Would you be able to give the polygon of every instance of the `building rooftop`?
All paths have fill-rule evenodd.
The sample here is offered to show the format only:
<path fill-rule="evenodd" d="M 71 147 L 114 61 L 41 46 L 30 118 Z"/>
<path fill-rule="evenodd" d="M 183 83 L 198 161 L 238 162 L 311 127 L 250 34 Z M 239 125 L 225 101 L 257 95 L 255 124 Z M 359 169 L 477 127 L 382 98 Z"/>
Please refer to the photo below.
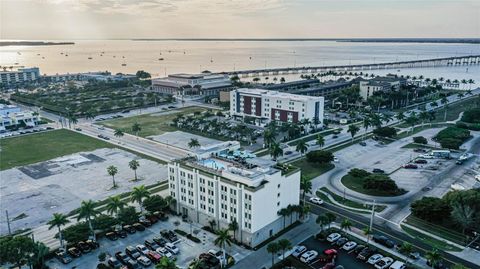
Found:
<path fill-rule="evenodd" d="M 241 88 L 237 90 L 237 91 L 248 94 L 257 95 L 264 95 L 268 97 L 275 98 L 283 98 L 292 100 L 303 101 L 313 100 L 318 99 L 323 97 L 314 96 L 310 96 L 294 94 L 283 92 L 269 90 L 261 89 Z"/>

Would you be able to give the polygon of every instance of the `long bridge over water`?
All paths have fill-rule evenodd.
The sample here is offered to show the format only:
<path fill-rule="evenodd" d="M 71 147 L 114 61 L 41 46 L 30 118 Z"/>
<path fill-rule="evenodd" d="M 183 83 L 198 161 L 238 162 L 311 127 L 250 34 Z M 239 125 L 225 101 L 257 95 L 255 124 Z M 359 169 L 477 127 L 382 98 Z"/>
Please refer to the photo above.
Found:
<path fill-rule="evenodd" d="M 305 67 L 307 66 L 299 67 L 292 67 L 276 68 L 260 69 L 244 70 L 225 72 L 220 72 L 219 74 L 237 75 L 241 77 L 250 77 L 274 75 L 283 75 L 303 73 L 313 73 L 353 71 L 362 71 L 386 69 L 396 69 L 415 68 L 434 67 L 451 66 L 474 65 L 480 64 L 480 55 L 469 55 L 465 56 L 460 56 L 441 58 L 425 59 L 406 61 L 401 61 L 380 63 L 366 64 L 342 65 L 327 66 Z"/>

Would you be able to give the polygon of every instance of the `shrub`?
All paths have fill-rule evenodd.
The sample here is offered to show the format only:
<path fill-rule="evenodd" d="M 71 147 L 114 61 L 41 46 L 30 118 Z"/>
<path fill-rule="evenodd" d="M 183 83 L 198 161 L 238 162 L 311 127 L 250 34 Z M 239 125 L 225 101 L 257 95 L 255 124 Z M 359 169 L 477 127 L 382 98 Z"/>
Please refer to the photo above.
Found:
<path fill-rule="evenodd" d="M 396 129 L 391 127 L 380 127 L 382 128 L 378 128 L 373 131 L 374 134 L 383 137 L 395 137 L 397 133 Z"/>
<path fill-rule="evenodd" d="M 447 127 L 436 135 L 434 139 L 440 143 L 443 148 L 456 149 L 458 149 L 461 145 L 465 141 L 470 138 L 470 131 L 468 130 L 456 127 Z"/>
<path fill-rule="evenodd" d="M 118 219 L 121 223 L 130 225 L 134 223 L 138 222 L 139 217 L 139 213 L 137 211 L 136 213 L 135 207 L 131 206 L 127 207 L 126 207 L 120 210 L 118 214 Z"/>
<path fill-rule="evenodd" d="M 418 137 L 413 137 L 413 139 L 414 143 L 423 144 L 427 144 L 428 142 L 426 138 L 422 136 L 416 136 Z"/>
<path fill-rule="evenodd" d="M 182 230 L 178 229 L 173 230 L 180 235 L 185 236 L 187 236 L 187 233 Z"/>
<path fill-rule="evenodd" d="M 476 131 L 480 131 L 480 124 L 468 124 L 460 121 L 456 123 L 456 127 L 460 128 L 465 129 Z"/>
<path fill-rule="evenodd" d="M 440 145 L 441 143 L 442 148 L 453 149 L 459 149 L 459 147 L 464 143 L 460 140 L 455 138 L 445 138 L 440 140 L 439 141 Z"/>
<path fill-rule="evenodd" d="M 385 192 L 396 193 L 400 190 L 399 189 L 395 182 L 386 175 L 380 174 L 372 174 L 368 176 L 367 176 L 364 181 L 363 186 L 365 189 L 373 189 L 380 190 Z"/>
<path fill-rule="evenodd" d="M 113 226 L 117 224 L 118 224 L 118 220 L 110 216 L 102 214 L 102 215 L 97 216 L 92 222 L 92 223 L 95 228 L 95 229 L 102 230 L 107 230 L 111 228 Z"/>
<path fill-rule="evenodd" d="M 201 240 L 200 239 L 196 237 L 191 234 L 187 234 L 187 235 L 186 237 L 192 241 L 196 243 L 201 243 Z"/>
<path fill-rule="evenodd" d="M 88 239 L 90 234 L 89 228 L 87 223 L 83 222 L 78 222 L 80 223 L 75 224 L 64 229 L 62 234 L 64 239 L 70 244 L 75 244 L 81 241 L 84 241 Z"/>
<path fill-rule="evenodd" d="M 370 175 L 370 173 L 362 169 L 354 168 L 350 170 L 349 173 L 352 177 L 357 177 L 362 178 L 366 177 Z"/>
<path fill-rule="evenodd" d="M 331 162 L 332 160 L 333 162 L 334 157 L 332 153 L 328 151 L 318 150 L 314 151 L 312 151 L 306 154 L 307 161 L 310 162 L 322 164 Z"/>
<path fill-rule="evenodd" d="M 480 107 L 476 108 L 475 108 L 464 111 L 463 115 L 461 119 L 463 122 L 472 123 L 480 123 Z"/>
<path fill-rule="evenodd" d="M 434 222 L 439 222 L 450 217 L 451 207 L 446 201 L 436 197 L 423 197 L 423 198 L 412 203 L 411 208 L 412 214 L 417 217 L 427 221 Z"/>

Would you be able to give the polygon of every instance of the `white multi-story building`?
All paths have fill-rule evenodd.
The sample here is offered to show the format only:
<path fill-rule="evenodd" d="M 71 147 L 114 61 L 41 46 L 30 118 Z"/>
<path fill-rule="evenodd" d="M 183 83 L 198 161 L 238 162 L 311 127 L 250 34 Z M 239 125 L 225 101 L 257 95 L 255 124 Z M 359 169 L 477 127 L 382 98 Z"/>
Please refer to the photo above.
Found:
<path fill-rule="evenodd" d="M 152 89 L 160 93 L 172 95 L 195 95 L 214 96 L 219 95 L 219 91 L 224 90 L 229 90 L 233 87 L 228 75 L 212 74 L 206 73 L 208 74 L 173 74 L 163 78 L 153 79 L 152 82 Z"/>
<path fill-rule="evenodd" d="M 316 121 L 320 127 L 323 123 L 324 111 L 324 97 L 318 96 L 310 96 L 291 94 L 282 92 L 259 89 L 240 88 L 230 92 L 230 112 L 233 117 L 251 117 L 255 118 L 257 123 L 262 125 L 273 120 L 283 122 L 291 122 L 296 123 L 308 118 L 312 123 Z"/>
<path fill-rule="evenodd" d="M 8 105 L 0 104 L 0 132 L 7 130 L 7 128 L 11 127 L 22 126 L 34 127 L 38 124 L 39 118 L 34 112 L 30 111 L 22 111 L 18 106 L 12 105 Z"/>
<path fill-rule="evenodd" d="M 40 73 L 39 68 L 35 67 L 31 68 L 19 68 L 15 70 L 11 70 L 9 71 L 5 68 L 1 71 L 0 72 L 0 84 L 4 84 L 7 85 L 20 83 L 36 81 L 40 78 Z"/>
<path fill-rule="evenodd" d="M 375 92 L 382 91 L 399 90 L 401 85 L 406 85 L 406 79 L 390 75 L 383 77 L 377 77 L 367 80 L 360 81 L 360 95 L 366 102 L 370 96 L 371 97 Z"/>
<path fill-rule="evenodd" d="M 235 220 L 239 228 L 236 234 L 236 239 L 253 247 L 264 241 L 284 228 L 284 218 L 278 215 L 278 211 L 290 205 L 298 205 L 300 192 L 300 170 L 296 169 L 285 170 L 276 167 L 274 162 L 258 158 L 248 159 L 241 163 L 221 156 L 224 154 L 214 154 L 210 157 L 201 159 L 195 158 L 173 161 L 168 166 L 169 189 L 170 195 L 176 199 L 176 210 L 191 221 L 199 223 L 204 226 L 209 226 L 211 221 L 215 222 L 215 229 L 227 228 L 229 223 Z"/>

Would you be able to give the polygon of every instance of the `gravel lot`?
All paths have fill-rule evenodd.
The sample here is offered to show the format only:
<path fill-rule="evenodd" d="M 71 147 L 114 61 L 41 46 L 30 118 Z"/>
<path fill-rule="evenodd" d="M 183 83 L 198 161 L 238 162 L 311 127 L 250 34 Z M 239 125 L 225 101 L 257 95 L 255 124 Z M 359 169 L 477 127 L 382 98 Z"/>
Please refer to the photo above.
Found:
<path fill-rule="evenodd" d="M 109 196 L 129 191 L 136 185 L 150 185 L 166 179 L 167 171 L 165 166 L 149 160 L 142 159 L 131 153 L 118 149 L 99 149 L 94 151 L 78 153 L 27 166 L 0 171 L 0 188 L 1 200 L 0 207 L 1 211 L 0 234 L 7 234 L 7 224 L 4 212 L 8 209 L 12 231 L 23 228 L 33 228 L 46 223 L 55 212 L 67 213 L 74 209 L 79 207 L 81 201 L 90 199 L 97 200 L 104 199 Z M 133 159 L 138 159 L 140 166 L 137 171 L 139 182 L 132 182 L 134 175 L 132 170 L 128 168 L 128 162 Z M 107 173 L 106 168 L 111 165 L 118 167 L 118 174 L 114 177 L 119 187 L 112 190 L 112 179 Z"/>

